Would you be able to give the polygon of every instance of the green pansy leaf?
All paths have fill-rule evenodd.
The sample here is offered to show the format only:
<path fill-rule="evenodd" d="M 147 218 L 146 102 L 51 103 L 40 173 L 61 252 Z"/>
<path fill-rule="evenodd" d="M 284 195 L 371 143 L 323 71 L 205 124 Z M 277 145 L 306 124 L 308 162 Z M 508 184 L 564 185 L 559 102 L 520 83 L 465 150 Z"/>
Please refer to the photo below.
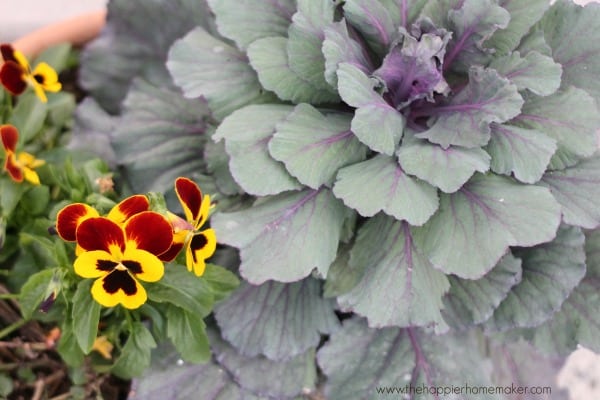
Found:
<path fill-rule="evenodd" d="M 23 318 L 27 320 L 30 319 L 37 310 L 41 302 L 49 296 L 48 289 L 58 269 L 52 269 L 45 269 L 30 276 L 21 288 L 19 295 L 19 304 Z M 91 296 L 88 292 L 88 296 L 91 297 Z"/>
<path fill-rule="evenodd" d="M 462 187 L 476 171 L 487 172 L 490 166 L 490 156 L 483 150 L 479 148 L 470 149 L 458 146 L 452 146 L 446 149 L 424 140 L 406 140 L 398 150 L 397 155 L 401 167 L 408 173 L 416 176 L 448 193 L 453 193 Z"/>
<path fill-rule="evenodd" d="M 506 297 L 513 286 L 520 282 L 522 277 L 521 260 L 514 257 L 509 251 L 494 268 L 483 277 L 477 280 L 462 279 L 454 276 L 449 276 L 450 290 L 444 298 L 444 309 L 442 313 L 445 320 L 452 328 L 465 330 L 476 324 L 484 322 L 491 317 L 494 311 Z"/>
<path fill-rule="evenodd" d="M 347 114 L 333 113 L 324 114 L 308 104 L 300 104 L 283 120 L 277 124 L 275 134 L 268 144 L 269 152 L 273 158 L 284 163 L 288 171 L 303 184 L 315 189 L 323 185 L 331 186 L 339 168 L 361 161 L 365 158 L 368 148 L 358 141 L 350 129 L 351 116 Z"/>
<path fill-rule="evenodd" d="M 317 355 L 318 363 L 327 378 L 324 388 L 324 393 L 328 400 L 367 399 L 390 398 L 398 398 L 403 394 L 409 398 L 435 399 L 436 396 L 424 391 L 417 398 L 412 390 L 423 387 L 428 388 L 449 386 L 449 382 L 467 382 L 471 386 L 491 386 L 491 363 L 475 349 L 465 352 L 464 347 L 472 348 L 474 337 L 470 335 L 444 335 L 440 336 L 428 335 L 422 331 L 414 328 L 403 329 L 395 328 L 373 329 L 368 327 L 365 321 L 354 318 L 345 321 L 342 329 L 332 335 L 329 340 L 319 351 Z M 486 399 L 500 400 L 500 396 L 488 395 Z"/>
<path fill-rule="evenodd" d="M 207 334 L 205 330 L 206 326 L 200 315 L 194 311 L 191 312 L 181 308 L 170 305 L 166 309 L 167 327 L 167 335 L 181 356 L 184 361 L 195 363 L 202 363 L 208 361 L 210 357 L 210 351 Z"/>
<path fill-rule="evenodd" d="M 534 345 L 548 354 L 559 354 L 565 356 L 575 350 L 578 344 L 586 347 L 596 352 L 600 352 L 600 315 L 597 311 L 600 306 L 600 230 L 595 230 L 587 233 L 585 246 L 587 271 L 583 279 L 562 305 L 561 309 L 549 320 L 531 331 Z"/>
<path fill-rule="evenodd" d="M 117 159 L 125 167 L 125 174 L 132 188 L 137 192 L 146 192 L 151 191 L 164 192 L 172 188 L 174 180 L 179 176 L 192 174 L 202 168 L 203 162 L 201 157 L 207 126 L 205 120 L 209 114 L 206 102 L 201 99 L 185 99 L 176 91 L 161 87 L 157 87 L 147 82 L 135 79 L 131 89 L 123 103 L 123 110 L 112 139 Z"/>
<path fill-rule="evenodd" d="M 298 10 L 292 18 L 293 22 L 289 27 L 288 34 L 287 49 L 289 68 L 303 80 L 309 83 L 325 97 L 329 97 L 328 101 L 336 103 L 339 99 L 333 87 L 325 80 L 324 72 L 325 68 L 325 59 L 322 51 L 324 28 L 333 22 L 333 16 L 336 5 L 333 1 L 323 0 L 297 0 Z"/>
<path fill-rule="evenodd" d="M 126 95 L 133 77 L 142 78 L 151 82 L 167 86 L 173 86 L 165 65 L 167 54 L 174 41 L 182 37 L 198 25 L 214 32 L 212 18 L 205 0 L 154 0 L 149 2 L 144 0 L 111 0 L 108 4 L 108 14 L 106 26 L 97 39 L 86 45 L 81 55 L 81 65 L 79 72 L 81 84 L 100 103 L 104 109 L 114 114 L 118 113 L 121 102 Z"/>
<path fill-rule="evenodd" d="M 560 207 L 547 188 L 530 185 L 522 185 L 502 176 L 477 174 L 462 188 L 457 192 L 449 195 L 443 194 L 440 199 L 440 209 L 423 227 L 417 228 L 415 239 L 418 246 L 437 268 L 446 273 L 451 273 L 463 278 L 478 279 L 492 269 L 510 246 L 532 246 L 552 240 L 560 223 Z"/>
<path fill-rule="evenodd" d="M 20 146 L 31 141 L 41 131 L 48 112 L 48 107 L 47 103 L 42 103 L 33 92 L 27 92 L 18 97 L 19 99 L 11 113 L 7 123 L 15 126 L 19 132 L 19 144 Z"/>
<path fill-rule="evenodd" d="M 420 138 L 425 138 L 434 143 L 440 144 L 444 148 L 455 145 L 471 148 L 486 145 L 490 138 L 490 129 L 489 124 L 493 122 L 504 122 L 518 115 L 523 104 L 523 99 L 519 94 L 516 86 L 493 70 L 475 66 L 469 70 L 469 82 L 466 87 L 450 100 L 449 104 L 441 106 L 433 111 L 438 117 L 427 131 L 415 135 Z"/>
<path fill-rule="evenodd" d="M 358 29 L 369 45 L 375 52 L 381 56 L 385 55 L 392 43 L 399 35 L 393 20 L 387 9 L 378 0 L 346 0 L 343 5 L 344 15 L 349 23 Z"/>
<path fill-rule="evenodd" d="M 303 353 L 319 344 L 321 334 L 330 334 L 338 328 L 338 321 L 334 312 L 335 301 L 323 299 L 321 293 L 321 283 L 312 277 L 301 281 L 287 284 L 272 281 L 266 282 L 259 286 L 245 284 L 230 297 L 216 308 L 215 316 L 221 330 L 222 337 L 230 343 L 242 354 L 250 357 L 261 355 L 273 360 L 286 360 Z"/>
<path fill-rule="evenodd" d="M 547 172 L 542 179 L 541 183 L 548 187 L 556 199 L 562 206 L 564 223 L 590 229 L 600 226 L 600 210 L 598 206 L 598 199 L 600 199 L 600 153 L 591 158 L 585 159 L 573 166 L 563 170 Z"/>
<path fill-rule="evenodd" d="M 500 75 L 510 80 L 520 90 L 528 89 L 536 95 L 545 96 L 552 94 L 560 87 L 561 81 L 562 68 L 560 64 L 555 63 L 551 57 L 543 55 L 534 51 L 530 51 L 523 58 L 518 52 L 514 52 L 502 57 L 494 59 L 490 64 L 489 67 L 496 70 Z"/>
<path fill-rule="evenodd" d="M 511 16 L 508 11 L 497 4 L 496 0 L 466 0 L 459 3 L 457 9 L 451 8 L 448 12 L 448 22 L 450 29 L 453 33 L 453 39 L 449 42 L 444 63 L 444 70 L 451 69 L 455 71 L 466 72 L 474 65 L 485 65 L 490 56 L 491 51 L 486 48 L 485 41 L 497 31 L 506 28 L 510 20 Z"/>
<path fill-rule="evenodd" d="M 571 165 L 579 159 L 591 156 L 595 152 L 597 145 L 596 131 L 600 126 L 600 117 L 594 99 L 583 90 L 572 87 L 568 87 L 547 97 L 529 96 L 522 109 L 522 114 L 515 118 L 515 122 L 528 128 L 537 130 L 551 137 L 557 141 L 559 152 L 567 153 L 566 157 L 556 153 L 551 161 L 550 168 L 555 169 L 561 169 L 566 167 L 565 163 L 560 161 L 567 159 Z"/>
<path fill-rule="evenodd" d="M 572 85 L 585 90 L 600 104 L 600 82 L 597 78 L 600 74 L 600 42 L 597 37 L 598 25 L 600 18 L 600 5 L 591 2 L 584 7 L 577 5 L 570 1 L 561 0 L 555 2 L 544 16 L 540 24 L 547 42 L 552 49 L 552 57 L 563 66 L 563 74 L 562 81 L 564 86 Z"/>
<path fill-rule="evenodd" d="M 128 338 L 125 344 L 121 350 L 121 354 L 111 369 L 111 372 L 122 379 L 131 379 L 132 377 L 139 376 L 147 369 L 150 364 L 151 358 L 151 350 L 156 347 L 156 342 L 147 328 L 140 322 L 134 322 Z"/>
<path fill-rule="evenodd" d="M 198 27 L 173 44 L 168 54 L 167 67 L 177 85 L 182 88 L 185 97 L 189 98 L 204 97 L 215 117 L 220 120 L 235 110 L 247 104 L 267 100 L 270 96 L 264 94 L 258 81 L 256 74 L 249 65 L 246 57 L 242 52 L 222 41 L 212 36 L 202 28 Z"/>
<path fill-rule="evenodd" d="M 287 31 L 296 8 L 296 2 L 292 0 L 270 0 L 266 1 L 260 0 L 208 0 L 211 9 L 215 15 L 217 28 L 222 35 L 234 41 L 240 49 L 246 49 L 251 43 L 260 38 L 274 36 L 287 36 Z"/>
<path fill-rule="evenodd" d="M 585 263 L 584 236 L 579 228 L 564 226 L 559 229 L 555 239 L 551 242 L 539 245 L 529 249 L 522 249 L 513 253 L 522 260 L 522 279 L 510 292 L 495 311 L 492 317 L 484 324 L 487 330 L 505 330 L 517 327 L 535 327 L 547 320 L 559 309 L 564 301 L 581 280 L 585 273 L 586 267 Z"/>
<path fill-rule="evenodd" d="M 486 47 L 494 48 L 501 55 L 506 54 L 515 49 L 534 24 L 540 20 L 549 6 L 548 0 L 499 0 L 498 4 L 510 13 L 510 20 L 506 28 L 495 31 L 491 38 L 484 43 Z"/>
<path fill-rule="evenodd" d="M 491 138 L 486 149 L 491 156 L 491 168 L 495 173 L 509 175 L 514 174 L 515 178 L 524 183 L 534 183 L 539 181 L 546 170 L 552 156 L 557 148 L 556 141 L 543 133 L 533 129 L 526 129 L 511 125 L 491 124 Z"/>
<path fill-rule="evenodd" d="M 72 300 L 73 302 L 72 314 L 73 324 L 73 332 L 80 347 L 85 354 L 90 352 L 97 336 L 98 329 L 98 325 L 100 317 L 101 305 L 94 300 L 90 291 L 94 280 L 88 279 L 80 282 L 78 285 Z"/>
<path fill-rule="evenodd" d="M 235 274 L 221 266 L 207 263 L 204 273 L 200 278 L 202 281 L 212 294 L 215 302 L 219 302 L 228 297 L 239 285 L 240 281 Z"/>
<path fill-rule="evenodd" d="M 369 61 L 368 56 L 360 44 L 354 39 L 350 37 L 346 23 L 344 20 L 332 23 L 324 28 L 324 38 L 322 46 L 322 51 L 325 58 L 325 70 L 324 75 L 327 82 L 334 87 L 337 87 L 337 73 L 338 65 L 345 62 L 356 66 L 366 73 L 374 68 L 370 67 L 371 62 Z"/>
<path fill-rule="evenodd" d="M 435 269 L 431 263 L 417 251 L 413 243 L 411 229 L 407 223 L 398 221 L 381 214 L 368 220 L 360 229 L 355 243 L 351 250 L 349 264 L 356 268 L 364 269 L 362 278 L 352 290 L 338 297 L 338 302 L 341 308 L 347 311 L 353 311 L 367 318 L 371 327 L 399 326 L 435 326 L 436 332 L 448 329 L 441 315 L 442 298 L 450 286 L 445 275 Z"/>
<path fill-rule="evenodd" d="M 341 63 L 338 67 L 338 89 L 341 97 L 348 105 L 357 108 L 352 121 L 351 129 L 359 140 L 375 151 L 389 155 L 393 154 L 399 141 L 403 134 L 406 119 L 395 109 L 388 104 L 374 89 L 377 84 L 376 80 L 370 78 L 359 68 L 348 63 Z M 376 126 L 376 131 L 372 128 Z"/>
<path fill-rule="evenodd" d="M 321 274 L 326 275 L 328 268 L 335 258 L 344 222 L 347 216 L 347 211 L 341 202 L 333 197 L 332 193 L 326 189 L 286 193 L 270 197 L 248 209 L 236 212 L 215 214 L 211 221 L 213 228 L 219 233 L 218 240 L 222 243 L 237 247 L 240 251 L 241 263 L 240 272 L 250 283 L 259 284 L 270 279 L 285 282 L 293 282 L 303 278 L 316 268 Z"/>
<path fill-rule="evenodd" d="M 203 281 L 201 277 L 197 277 L 180 265 L 173 265 L 166 267 L 168 269 L 162 279 L 148 287 L 148 298 L 153 301 L 161 303 L 169 303 L 176 306 L 203 317 L 208 315 L 212 310 L 214 300 L 211 291 Z"/>
<path fill-rule="evenodd" d="M 368 160 L 340 169 L 333 190 L 334 195 L 344 201 L 345 205 L 358 211 L 361 215 L 370 217 L 381 211 L 400 220 L 406 220 L 412 225 L 423 225 L 437 210 L 439 202 L 436 189 L 427 183 L 406 174 L 393 157 L 379 155 Z"/>
<path fill-rule="evenodd" d="M 8 176 L 0 176 L 0 205 L 1 215 L 5 217 L 9 217 L 18 205 L 21 199 L 26 192 L 26 191 L 30 189 L 27 185 L 20 185 L 11 180 Z"/>
<path fill-rule="evenodd" d="M 284 119 L 294 110 L 293 106 L 276 104 L 260 104 L 258 105 L 250 105 L 235 111 L 226 118 L 219 126 L 213 136 L 214 141 L 225 139 L 225 149 L 229 157 L 229 165 L 231 173 L 238 184 L 248 193 L 261 196 L 280 193 L 284 191 L 299 189 L 303 187 L 286 170 L 283 164 L 275 160 L 269 155 L 268 146 L 269 141 L 276 130 L 276 124 Z"/>
<path fill-rule="evenodd" d="M 251 65 L 257 73 L 260 83 L 264 88 L 273 92 L 282 100 L 287 100 L 297 103 L 306 102 L 314 104 L 322 103 L 336 100 L 337 96 L 330 91 L 319 90 L 309 82 L 302 78 L 290 68 L 287 52 L 287 39 L 283 37 L 267 37 L 255 41 L 248 47 L 247 54 Z"/>
<path fill-rule="evenodd" d="M 61 327 L 61 334 L 56 348 L 62 359 L 64 361 L 70 366 L 74 368 L 81 366 L 84 362 L 85 356 L 79 344 L 73 331 L 73 326 L 71 318 L 65 318 Z"/>

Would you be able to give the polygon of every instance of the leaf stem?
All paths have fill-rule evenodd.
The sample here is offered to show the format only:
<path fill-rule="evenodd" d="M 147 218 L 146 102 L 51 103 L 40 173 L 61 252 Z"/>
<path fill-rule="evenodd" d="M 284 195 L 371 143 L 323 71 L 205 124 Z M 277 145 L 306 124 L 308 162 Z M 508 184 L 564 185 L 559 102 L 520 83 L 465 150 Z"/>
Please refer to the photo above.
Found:
<path fill-rule="evenodd" d="M 18 329 L 27 323 L 28 321 L 24 319 L 22 319 L 13 323 L 0 331 L 0 339 L 1 339 Z"/>

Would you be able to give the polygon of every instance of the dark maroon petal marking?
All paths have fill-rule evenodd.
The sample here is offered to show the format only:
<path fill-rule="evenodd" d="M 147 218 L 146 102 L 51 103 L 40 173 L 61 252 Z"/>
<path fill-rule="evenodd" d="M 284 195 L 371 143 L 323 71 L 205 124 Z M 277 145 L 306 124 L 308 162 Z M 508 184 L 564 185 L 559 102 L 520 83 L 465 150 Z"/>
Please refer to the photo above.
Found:
<path fill-rule="evenodd" d="M 131 273 L 135 274 L 139 274 L 143 272 L 142 266 L 139 262 L 135 261 L 127 260 L 123 260 L 122 263 Z"/>
<path fill-rule="evenodd" d="M 12 45 L 4 43 L 6 44 L 0 44 L 0 52 L 4 61 L 10 61 L 17 62 L 17 60 L 14 56 L 14 50 L 12 46 Z"/>
<path fill-rule="evenodd" d="M 207 238 L 202 234 L 197 234 L 193 236 L 191 240 L 190 247 L 192 251 L 192 255 L 195 263 L 196 261 L 197 263 L 196 255 L 196 251 L 198 251 L 205 247 L 208 242 Z"/>
<path fill-rule="evenodd" d="M 136 282 L 134 278 L 130 275 L 128 271 L 115 269 L 115 270 L 107 275 L 103 280 L 103 287 L 106 292 L 110 294 L 116 294 L 119 290 L 123 290 L 124 293 L 129 296 L 135 295 L 137 293 Z"/>
<path fill-rule="evenodd" d="M 44 84 L 45 78 L 43 75 L 39 74 L 36 74 L 32 77 L 40 84 Z"/>
<path fill-rule="evenodd" d="M 97 263 L 96 268 L 101 271 L 104 271 L 109 272 L 115 269 L 115 268 L 118 264 L 119 263 L 109 260 L 98 260 Z"/>
<path fill-rule="evenodd" d="M 176 179 L 175 186 L 176 192 L 183 206 L 187 208 L 190 212 L 194 221 L 197 220 L 200 212 L 202 200 L 202 193 L 197 185 L 191 180 L 187 178 L 181 177 Z"/>

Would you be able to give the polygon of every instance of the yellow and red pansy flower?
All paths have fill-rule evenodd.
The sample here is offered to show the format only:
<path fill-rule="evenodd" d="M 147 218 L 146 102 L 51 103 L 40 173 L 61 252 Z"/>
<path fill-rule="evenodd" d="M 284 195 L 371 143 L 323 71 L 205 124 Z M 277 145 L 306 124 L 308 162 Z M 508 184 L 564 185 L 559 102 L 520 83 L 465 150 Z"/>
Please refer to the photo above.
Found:
<path fill-rule="evenodd" d="M 78 255 L 74 263 L 75 273 L 84 278 L 96 279 L 91 288 L 91 294 L 96 301 L 106 307 L 113 307 L 119 304 L 129 309 L 138 308 L 147 301 L 147 292 L 139 281 L 155 282 L 161 279 L 164 273 L 164 265 L 158 256 L 169 249 L 173 240 L 173 230 L 171 224 L 162 215 L 152 211 L 145 211 L 134 215 L 121 225 L 106 217 L 93 217 L 83 220 L 76 229 L 76 241 L 83 251 Z"/>
<path fill-rule="evenodd" d="M 13 181 L 20 183 L 25 180 L 35 185 L 40 185 L 39 175 L 33 170 L 46 163 L 42 160 L 37 159 L 32 154 L 25 152 L 16 152 L 19 135 L 17 128 L 12 125 L 0 125 L 0 135 L 5 154 L 4 171 L 7 172 Z"/>
<path fill-rule="evenodd" d="M 39 99 L 43 102 L 47 102 L 47 97 L 45 92 L 56 92 L 60 91 L 62 86 L 58 79 L 58 74 L 51 66 L 44 62 L 38 63 L 32 72 L 29 63 L 26 58 L 20 51 L 16 50 L 9 44 L 1 44 L 0 49 L 4 62 L 0 70 L 0 81 L 9 92 L 14 95 L 18 95 L 24 92 L 27 86 L 31 86 Z"/>
<path fill-rule="evenodd" d="M 193 271 L 197 276 L 201 276 L 204 272 L 206 265 L 205 260 L 212 256 L 216 249 L 216 232 L 211 228 L 200 230 L 207 221 L 211 206 L 210 195 L 203 195 L 197 184 L 188 178 L 180 177 L 175 180 L 175 191 L 182 206 L 186 219 L 184 220 L 173 213 L 169 213 L 168 217 L 173 226 L 174 236 L 173 245 L 165 256 L 174 258 L 181 249 L 185 247 L 186 260 L 186 264 L 189 271 Z"/>

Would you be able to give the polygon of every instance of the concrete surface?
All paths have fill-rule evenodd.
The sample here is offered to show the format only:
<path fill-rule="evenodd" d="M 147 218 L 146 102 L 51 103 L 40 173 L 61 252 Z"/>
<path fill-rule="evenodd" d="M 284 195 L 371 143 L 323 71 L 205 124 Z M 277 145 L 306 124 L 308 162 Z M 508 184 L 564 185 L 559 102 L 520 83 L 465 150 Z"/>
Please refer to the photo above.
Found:
<path fill-rule="evenodd" d="M 109 0 L 0 0 L 0 43 L 9 42 L 24 34 L 47 24 L 79 14 L 100 9 L 106 5 Z M 600 355 L 583 348 L 574 352 L 569 358 L 557 378 L 557 386 L 569 390 L 571 400 L 600 400 Z M 594 0 L 574 0 L 579 4 L 585 4 Z"/>

